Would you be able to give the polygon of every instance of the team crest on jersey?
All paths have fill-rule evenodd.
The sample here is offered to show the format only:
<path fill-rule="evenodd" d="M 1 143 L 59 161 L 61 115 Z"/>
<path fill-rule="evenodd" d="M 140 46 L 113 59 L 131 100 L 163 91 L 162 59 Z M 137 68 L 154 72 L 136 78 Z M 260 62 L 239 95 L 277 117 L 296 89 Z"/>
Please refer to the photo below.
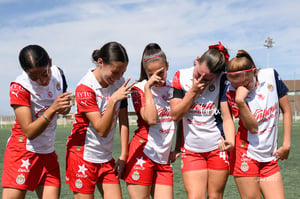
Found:
<path fill-rule="evenodd" d="M 241 169 L 244 173 L 245 172 L 249 170 L 249 165 L 245 162 L 244 161 L 241 165 Z"/>
<path fill-rule="evenodd" d="M 60 83 L 58 83 L 56 84 L 56 88 L 59 92 L 61 90 L 61 86 Z"/>
<path fill-rule="evenodd" d="M 81 180 L 79 179 L 78 178 L 75 182 L 75 187 L 79 189 L 81 189 L 83 186 L 83 184 Z"/>
<path fill-rule="evenodd" d="M 132 175 L 132 179 L 136 181 L 140 179 L 140 175 L 138 171 L 134 171 Z"/>
<path fill-rule="evenodd" d="M 209 91 L 212 92 L 215 90 L 215 85 L 211 84 L 213 85 L 209 85 Z"/>
<path fill-rule="evenodd" d="M 273 85 L 272 84 L 268 84 L 267 87 L 271 92 L 273 89 Z"/>
<path fill-rule="evenodd" d="M 17 184 L 21 184 L 20 185 L 25 183 L 25 176 L 22 174 L 21 174 L 17 176 L 16 181 Z"/>

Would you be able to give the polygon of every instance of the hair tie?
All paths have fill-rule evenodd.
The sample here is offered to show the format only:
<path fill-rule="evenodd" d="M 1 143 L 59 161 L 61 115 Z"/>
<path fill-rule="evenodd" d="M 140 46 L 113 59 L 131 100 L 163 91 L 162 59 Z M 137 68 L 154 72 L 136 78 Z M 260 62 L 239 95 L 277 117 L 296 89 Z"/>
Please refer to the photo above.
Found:
<path fill-rule="evenodd" d="M 150 57 L 149 57 L 144 60 L 143 59 L 143 63 L 144 63 L 152 59 L 159 58 L 166 60 L 165 57 L 159 56 L 152 56 Z"/>
<path fill-rule="evenodd" d="M 229 62 L 229 58 L 230 56 L 224 48 L 224 47 L 219 40 L 219 44 L 214 45 L 210 45 L 209 48 L 210 49 L 217 48 L 218 49 L 224 54 L 226 62 Z"/>

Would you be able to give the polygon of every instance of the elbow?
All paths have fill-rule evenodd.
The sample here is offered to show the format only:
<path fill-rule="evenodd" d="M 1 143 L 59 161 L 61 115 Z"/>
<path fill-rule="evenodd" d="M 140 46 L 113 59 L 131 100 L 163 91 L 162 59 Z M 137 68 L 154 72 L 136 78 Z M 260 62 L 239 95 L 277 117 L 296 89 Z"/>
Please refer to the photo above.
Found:
<path fill-rule="evenodd" d="M 173 121 L 178 122 L 183 118 L 178 116 L 172 115 L 172 117 L 171 117 Z"/>
<path fill-rule="evenodd" d="M 258 132 L 258 127 L 253 127 L 248 130 L 253 134 L 257 134 Z"/>
<path fill-rule="evenodd" d="M 103 131 L 105 132 L 98 130 L 97 129 L 97 133 L 100 137 L 105 138 L 109 135 L 109 132 Z"/>
<path fill-rule="evenodd" d="M 148 120 L 147 121 L 146 120 L 147 124 L 151 126 L 152 125 L 156 125 L 157 124 L 157 120 L 155 119 L 151 119 L 153 120 Z"/>
<path fill-rule="evenodd" d="M 35 138 L 39 135 L 36 135 L 32 132 L 31 132 L 24 130 L 23 131 L 23 132 L 26 138 L 30 140 L 36 139 Z"/>

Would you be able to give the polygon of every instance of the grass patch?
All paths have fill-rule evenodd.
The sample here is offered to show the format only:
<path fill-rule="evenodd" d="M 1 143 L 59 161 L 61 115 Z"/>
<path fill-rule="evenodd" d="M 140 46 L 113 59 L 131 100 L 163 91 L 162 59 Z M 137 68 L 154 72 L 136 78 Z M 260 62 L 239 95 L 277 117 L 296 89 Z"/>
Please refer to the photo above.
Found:
<path fill-rule="evenodd" d="M 297 190 L 299 186 L 300 172 L 300 146 L 299 148 L 300 140 L 300 136 L 298 133 L 300 130 L 300 122 L 296 122 L 293 124 L 292 143 L 289 159 L 284 161 L 279 161 L 279 165 L 281 169 L 281 173 L 283 177 L 284 187 L 285 185 L 286 198 L 300 198 L 300 192 Z M 61 195 L 61 199 L 66 199 L 73 198 L 73 194 L 65 183 L 65 161 L 66 145 L 67 137 L 71 132 L 72 126 L 61 126 L 57 128 L 56 147 L 56 151 L 58 155 L 58 160 L 60 164 L 62 180 Z M 180 168 L 180 158 L 173 164 L 174 178 L 174 199 L 182 199 L 187 198 L 183 184 Z M 5 147 L 7 140 L 10 135 L 10 127 L 7 127 L 0 129 L 0 151 L 2 155 L 0 159 L 0 178 L 2 175 L 3 158 Z M 231 199 L 240 198 L 240 197 L 232 176 L 230 176 L 227 182 L 224 197 L 226 199 Z M 116 133 L 113 146 L 113 156 L 116 160 L 119 156 L 120 152 L 120 140 L 119 133 Z M 121 180 L 121 186 L 124 199 L 129 199 L 125 183 Z M 35 193 L 29 191 L 26 196 L 26 199 L 36 199 L 37 197 Z M 279 127 L 279 147 L 282 143 L 282 125 L 280 122 Z M 130 126 L 130 136 L 132 137 L 136 126 Z M 95 191 L 95 198 L 101 198 L 101 197 L 98 191 Z M 2 187 L 0 190 L 0 194 L 2 197 Z"/>

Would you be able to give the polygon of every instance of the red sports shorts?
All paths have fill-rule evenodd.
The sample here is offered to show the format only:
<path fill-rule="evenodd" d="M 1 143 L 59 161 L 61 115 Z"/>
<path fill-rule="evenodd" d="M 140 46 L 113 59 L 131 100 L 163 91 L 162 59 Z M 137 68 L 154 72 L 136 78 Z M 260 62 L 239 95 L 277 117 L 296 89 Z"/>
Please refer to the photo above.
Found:
<path fill-rule="evenodd" d="M 129 151 L 129 155 L 126 166 L 126 169 L 124 177 L 124 181 L 128 183 L 142 185 L 146 185 L 159 184 L 164 185 L 173 186 L 173 174 L 172 167 L 168 164 L 160 164 L 153 161 L 146 156 L 143 151 L 146 141 L 138 136 L 134 136 L 130 142 Z"/>
<path fill-rule="evenodd" d="M 18 150 L 14 150 L 12 147 L 8 147 L 5 152 L 1 186 L 6 187 L 18 189 L 34 191 L 38 185 L 42 185 L 60 187 L 61 185 L 59 164 L 57 160 L 57 156 L 55 152 L 48 154 L 39 154 L 31 152 L 26 150 L 22 151 Z"/>
<path fill-rule="evenodd" d="M 254 176 L 263 177 L 268 177 L 280 171 L 280 169 L 278 165 L 278 162 L 274 160 L 270 162 L 259 162 L 244 155 L 243 151 L 239 150 L 239 148 L 235 148 L 231 151 L 230 156 L 230 175 L 236 176 L 247 177 L 256 177 Z"/>
<path fill-rule="evenodd" d="M 81 156 L 82 153 L 72 149 L 67 151 L 67 156 L 66 179 L 66 183 L 69 184 L 69 189 L 76 192 L 83 193 L 87 194 L 94 193 L 95 189 L 95 185 L 98 183 L 118 184 L 120 183 L 114 171 L 115 161 L 116 160 L 112 159 L 108 162 L 104 163 L 94 163 L 83 160 Z"/>
<path fill-rule="evenodd" d="M 229 163 L 228 156 L 227 152 L 220 152 L 218 148 L 214 150 L 209 152 L 199 153 L 188 151 L 187 149 L 183 149 L 181 155 L 181 168 L 182 172 L 190 171 L 195 170 L 211 169 L 214 170 L 225 170 L 229 169 Z"/>

